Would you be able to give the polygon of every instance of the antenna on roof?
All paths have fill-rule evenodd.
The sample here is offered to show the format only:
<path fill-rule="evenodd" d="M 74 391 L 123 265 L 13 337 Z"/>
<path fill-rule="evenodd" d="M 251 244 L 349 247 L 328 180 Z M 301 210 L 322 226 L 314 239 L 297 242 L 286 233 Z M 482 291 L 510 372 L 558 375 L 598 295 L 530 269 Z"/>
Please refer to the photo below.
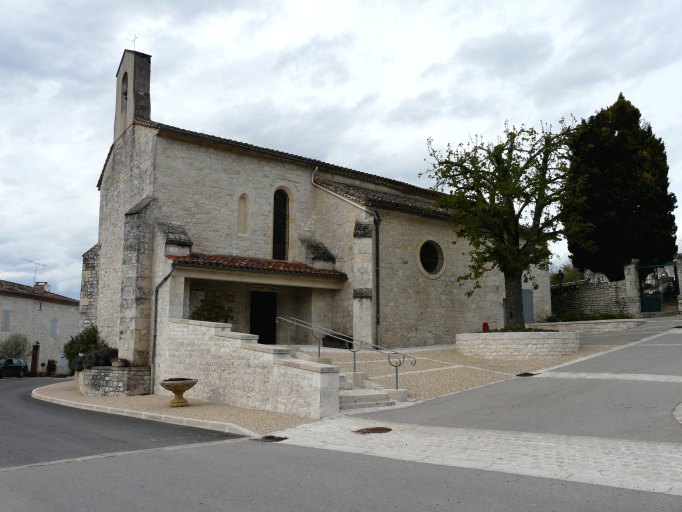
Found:
<path fill-rule="evenodd" d="M 23 258 L 25 262 L 26 261 L 29 262 L 35 265 L 34 274 L 34 286 L 37 282 L 37 279 L 36 281 L 37 275 L 37 269 L 39 265 L 45 267 L 46 267 L 46 265 L 38 262 Z"/>

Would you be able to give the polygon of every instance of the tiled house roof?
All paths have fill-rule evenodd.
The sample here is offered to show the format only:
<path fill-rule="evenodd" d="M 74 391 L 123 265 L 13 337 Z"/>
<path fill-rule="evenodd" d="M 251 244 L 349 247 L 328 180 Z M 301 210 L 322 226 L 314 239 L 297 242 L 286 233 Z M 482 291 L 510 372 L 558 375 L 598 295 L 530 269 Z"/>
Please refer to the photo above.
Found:
<path fill-rule="evenodd" d="M 79 306 L 79 301 L 61 295 L 46 291 L 41 287 L 25 285 L 8 281 L 0 280 L 0 295 L 4 295 L 20 297 L 45 302 L 49 302 L 74 306 Z"/>
<path fill-rule="evenodd" d="M 252 258 L 224 255 L 213 255 L 196 253 L 186 256 L 169 255 L 168 258 L 173 261 L 176 267 L 194 267 L 246 272 L 264 273 L 286 275 L 314 277 L 342 280 L 346 280 L 347 276 L 343 272 L 332 270 L 314 268 L 301 263 L 287 261 Z"/>

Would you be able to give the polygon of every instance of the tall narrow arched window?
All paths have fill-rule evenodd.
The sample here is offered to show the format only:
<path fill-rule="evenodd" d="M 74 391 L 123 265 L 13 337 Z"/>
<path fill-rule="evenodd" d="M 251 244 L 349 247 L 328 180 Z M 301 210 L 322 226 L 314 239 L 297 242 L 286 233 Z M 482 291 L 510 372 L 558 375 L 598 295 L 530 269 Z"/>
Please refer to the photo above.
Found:
<path fill-rule="evenodd" d="M 239 197 L 238 204 L 238 210 L 237 229 L 237 233 L 244 234 L 248 233 L 248 198 L 244 193 Z"/>
<path fill-rule="evenodd" d="M 289 199 L 287 193 L 282 190 L 277 190 L 274 195 L 273 224 L 273 246 L 272 255 L 273 259 L 282 260 L 286 260 L 288 252 L 288 237 L 289 207 Z"/>
<path fill-rule="evenodd" d="M 121 88 L 120 109 L 124 114 L 127 110 L 128 88 L 128 75 L 126 71 L 123 76 L 121 82 Z"/>

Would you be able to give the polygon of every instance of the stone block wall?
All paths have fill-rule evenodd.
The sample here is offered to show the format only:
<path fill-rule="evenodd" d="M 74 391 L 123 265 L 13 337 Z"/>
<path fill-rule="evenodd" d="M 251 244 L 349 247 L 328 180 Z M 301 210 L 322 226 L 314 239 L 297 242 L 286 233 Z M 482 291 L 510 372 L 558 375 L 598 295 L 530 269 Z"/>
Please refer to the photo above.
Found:
<path fill-rule="evenodd" d="M 163 379 L 181 377 L 198 379 L 198 384 L 186 393 L 186 397 L 230 404 L 238 406 L 315 418 L 330 416 L 338 413 L 339 367 L 292 358 L 288 348 L 274 345 L 259 345 L 255 335 L 231 332 L 227 324 L 172 319 L 167 321 L 157 349 L 155 372 L 155 393 L 167 393 L 159 384 Z"/>
<path fill-rule="evenodd" d="M 568 314 L 585 315 L 604 313 L 623 313 L 628 311 L 626 299 L 626 290 L 625 281 L 595 283 L 587 280 L 551 286 L 552 313 L 556 315 L 564 315 Z"/>
<path fill-rule="evenodd" d="M 75 384 L 80 393 L 87 396 L 127 396 L 149 394 L 151 382 L 151 374 L 150 367 L 128 367 L 124 368 L 104 367 L 95 367 L 75 373 Z"/>
<path fill-rule="evenodd" d="M 575 332 L 497 332 L 493 333 L 469 333 L 456 335 L 456 348 L 464 355 L 489 359 L 510 359 L 521 360 L 536 357 L 556 357 L 576 352 L 579 348 L 579 334 Z"/>
<path fill-rule="evenodd" d="M 81 327 L 84 328 L 96 323 L 97 315 L 97 306 L 99 279 L 99 259 L 100 245 L 98 242 L 82 256 L 83 263 L 82 268 L 82 273 L 80 303 L 80 307 Z"/>

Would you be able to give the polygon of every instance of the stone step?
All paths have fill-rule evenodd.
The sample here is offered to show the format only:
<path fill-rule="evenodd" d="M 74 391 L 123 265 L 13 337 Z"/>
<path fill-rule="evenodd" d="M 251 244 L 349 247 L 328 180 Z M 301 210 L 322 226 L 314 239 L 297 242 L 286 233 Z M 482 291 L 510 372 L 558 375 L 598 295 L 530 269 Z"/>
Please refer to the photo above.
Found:
<path fill-rule="evenodd" d="M 340 375 L 339 378 L 339 389 L 342 390 L 352 390 L 354 387 L 353 382 L 349 380 L 348 379 L 345 375 Z"/>
<path fill-rule="evenodd" d="M 346 411 L 351 410 L 368 408 L 377 407 L 385 407 L 394 406 L 396 403 L 392 401 L 381 401 L 377 402 L 357 403 L 348 403 L 340 404 L 339 409 L 341 411 Z"/>
<path fill-rule="evenodd" d="M 350 404 L 371 403 L 387 401 L 390 401 L 387 393 L 379 390 L 367 389 L 354 389 L 352 390 L 343 390 L 339 392 L 339 404 Z"/>

